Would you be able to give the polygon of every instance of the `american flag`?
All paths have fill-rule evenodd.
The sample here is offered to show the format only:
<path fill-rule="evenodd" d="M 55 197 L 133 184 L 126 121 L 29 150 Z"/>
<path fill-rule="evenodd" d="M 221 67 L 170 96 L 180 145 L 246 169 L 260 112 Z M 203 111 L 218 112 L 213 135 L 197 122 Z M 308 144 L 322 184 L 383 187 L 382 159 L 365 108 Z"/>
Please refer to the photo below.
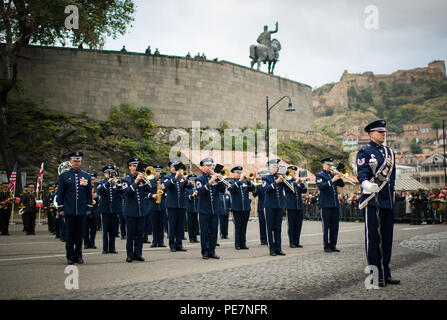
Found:
<path fill-rule="evenodd" d="M 12 172 L 9 180 L 9 184 L 8 189 L 10 193 L 13 193 L 15 188 L 16 181 L 17 167 L 17 163 L 16 161 L 14 168 Z"/>
<path fill-rule="evenodd" d="M 41 189 L 41 187 L 43 180 L 43 174 L 44 166 L 44 162 L 42 162 L 39 174 L 37 181 L 36 194 L 36 199 L 38 199 L 38 195 Z"/>

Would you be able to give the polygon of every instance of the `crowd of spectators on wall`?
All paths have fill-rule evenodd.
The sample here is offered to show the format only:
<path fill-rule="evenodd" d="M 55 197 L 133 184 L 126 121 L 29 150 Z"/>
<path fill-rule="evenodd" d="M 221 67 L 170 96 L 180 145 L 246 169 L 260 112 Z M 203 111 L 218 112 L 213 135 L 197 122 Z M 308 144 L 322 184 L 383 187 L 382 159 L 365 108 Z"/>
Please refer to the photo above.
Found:
<path fill-rule="evenodd" d="M 425 223 L 427 224 L 438 223 L 446 224 L 447 220 L 447 187 L 440 189 L 435 189 L 428 191 L 422 190 L 418 190 L 414 192 L 402 191 L 396 191 L 395 198 L 394 220 L 398 223 L 408 223 L 414 225 Z M 339 193 L 340 213 L 340 217 L 341 221 L 365 221 L 362 212 L 358 208 L 361 193 Z M 320 211 L 318 206 L 319 196 L 319 191 L 311 191 L 303 195 L 304 213 L 304 218 L 308 220 L 321 220 Z"/>

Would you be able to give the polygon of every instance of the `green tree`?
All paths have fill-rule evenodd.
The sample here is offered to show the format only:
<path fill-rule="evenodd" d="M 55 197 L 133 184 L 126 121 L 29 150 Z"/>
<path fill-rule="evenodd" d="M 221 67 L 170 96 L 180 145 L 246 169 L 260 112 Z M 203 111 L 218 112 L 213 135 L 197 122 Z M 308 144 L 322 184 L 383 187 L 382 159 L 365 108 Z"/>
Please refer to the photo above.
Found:
<path fill-rule="evenodd" d="M 422 149 L 418 143 L 414 142 L 413 141 L 410 145 L 410 149 L 413 154 L 418 154 L 422 153 Z"/>
<path fill-rule="evenodd" d="M 8 124 L 6 120 L 6 114 L 8 106 L 8 94 L 17 86 L 19 57 L 21 49 L 29 44 L 54 45 L 58 43 L 64 45 L 68 41 L 74 46 L 83 43 L 92 48 L 97 48 L 103 46 L 107 37 L 117 38 L 117 36 L 125 33 L 128 25 L 134 20 L 135 5 L 133 0 L 49 0 L 0 0 L 0 42 L 4 43 L 0 48 L 0 148 L 3 162 L 8 176 L 12 170 L 12 162 L 8 155 L 12 150 L 8 130 Z M 65 21 L 73 12 L 65 13 L 65 8 L 70 5 L 74 5 L 78 10 L 79 22 L 77 28 L 69 30 L 65 26 Z"/>

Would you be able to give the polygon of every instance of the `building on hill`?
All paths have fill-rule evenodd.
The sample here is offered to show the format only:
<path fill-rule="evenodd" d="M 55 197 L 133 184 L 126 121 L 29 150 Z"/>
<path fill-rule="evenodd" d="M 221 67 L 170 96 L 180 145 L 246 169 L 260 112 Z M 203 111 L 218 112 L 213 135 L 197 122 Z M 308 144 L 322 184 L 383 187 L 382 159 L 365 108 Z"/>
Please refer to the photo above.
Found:
<path fill-rule="evenodd" d="M 415 173 L 414 178 L 424 185 L 431 189 L 435 189 L 442 188 L 446 186 L 445 176 L 443 164 L 445 154 L 435 153 L 421 162 L 416 174 Z"/>
<path fill-rule="evenodd" d="M 437 134 L 436 130 L 432 129 L 431 124 L 424 123 L 422 124 L 404 124 L 403 127 L 403 137 L 406 139 L 411 139 L 416 138 L 417 142 L 423 139 L 425 140 L 429 139 L 430 140 L 435 140 Z"/>
<path fill-rule="evenodd" d="M 349 133 L 343 133 L 339 138 L 344 151 L 351 151 L 358 150 L 358 142 L 360 134 L 352 132 L 347 132 Z"/>
<path fill-rule="evenodd" d="M 421 162 L 425 160 L 432 155 L 430 154 L 419 154 L 405 153 L 407 154 L 400 155 L 396 155 L 395 157 L 396 165 L 412 166 L 417 167 Z"/>

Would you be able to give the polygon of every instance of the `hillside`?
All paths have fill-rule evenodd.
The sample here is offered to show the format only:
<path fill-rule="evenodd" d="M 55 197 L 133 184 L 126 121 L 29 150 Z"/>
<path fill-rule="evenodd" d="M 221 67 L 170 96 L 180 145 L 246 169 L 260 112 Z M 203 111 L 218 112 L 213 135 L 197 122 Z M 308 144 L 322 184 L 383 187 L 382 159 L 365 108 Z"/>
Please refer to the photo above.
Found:
<path fill-rule="evenodd" d="M 332 131 L 337 135 L 344 132 L 353 131 L 362 132 L 365 125 L 374 119 L 382 118 L 387 120 L 389 130 L 401 134 L 403 130 L 403 124 L 418 123 L 429 123 L 435 128 L 440 126 L 447 115 L 447 81 L 444 76 L 443 80 L 428 78 L 416 78 L 412 76 L 410 81 L 401 82 L 397 80 L 387 84 L 383 81 L 361 87 L 356 81 L 344 83 L 347 97 L 347 102 L 345 106 L 339 105 L 319 104 L 314 110 L 314 130 Z M 330 84 L 314 90 L 313 94 L 316 98 L 321 97 L 331 92 L 333 87 L 337 86 L 338 93 L 342 92 L 341 86 L 334 84 Z"/>
<path fill-rule="evenodd" d="M 97 121 L 89 118 L 86 112 L 78 116 L 51 111 L 34 101 L 23 101 L 19 103 L 10 103 L 7 115 L 9 126 L 9 132 L 12 144 L 8 151 L 19 164 L 20 170 L 27 172 L 27 183 L 36 181 L 41 162 L 45 160 L 44 186 L 57 182 L 57 167 L 61 162 L 66 160 L 66 155 L 73 150 L 80 150 L 84 152 L 82 169 L 88 171 L 90 166 L 93 171 L 100 172 L 103 166 L 107 164 L 115 164 L 121 174 L 127 173 L 126 161 L 130 156 L 137 155 L 145 162 L 151 164 L 159 163 L 166 166 L 169 160 L 169 150 L 176 142 L 169 142 L 169 135 L 172 128 L 160 127 L 153 123 L 153 111 L 147 107 L 138 107 L 128 104 L 124 104 L 119 107 L 114 107 L 110 117 L 105 121 Z M 278 155 L 287 162 L 296 164 L 314 172 L 320 170 L 321 166 L 320 159 L 329 156 L 333 156 L 339 161 L 347 163 L 348 153 L 342 151 L 334 136 L 329 136 L 319 132 L 302 133 L 290 131 L 283 131 L 278 136 Z M 222 134 L 224 129 L 228 128 L 228 124 L 224 121 L 218 129 Z M 254 151 L 254 146 L 245 144 L 245 150 Z M 202 140 L 202 148 L 208 143 Z M 263 128 L 263 124 L 259 124 L 259 128 Z"/>

